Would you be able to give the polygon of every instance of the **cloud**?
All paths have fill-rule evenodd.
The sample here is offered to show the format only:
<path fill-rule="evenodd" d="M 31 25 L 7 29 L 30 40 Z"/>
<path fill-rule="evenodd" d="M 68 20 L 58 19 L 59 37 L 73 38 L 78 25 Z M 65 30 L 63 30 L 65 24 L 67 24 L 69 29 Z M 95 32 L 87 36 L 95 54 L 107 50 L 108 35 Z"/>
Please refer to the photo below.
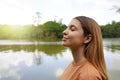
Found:
<path fill-rule="evenodd" d="M 62 68 L 58 68 L 55 72 L 55 76 L 58 77 L 60 77 L 64 70 Z"/>
<path fill-rule="evenodd" d="M 1 13 L 0 18 L 0 23 L 6 22 L 7 23 L 20 23 L 18 24 L 32 23 L 32 17 L 34 13 L 39 11 L 41 14 L 41 23 L 43 23 L 49 20 L 54 20 L 54 18 L 56 15 L 58 19 L 63 18 L 63 23 L 68 24 L 73 17 L 80 15 L 84 15 L 97 19 L 97 21 L 101 24 L 105 24 L 113 20 L 118 20 L 116 21 L 120 20 L 114 16 L 117 14 L 113 13 L 116 11 L 109 10 L 115 5 L 119 7 L 120 0 L 88 0 L 10 0 L 12 1 L 7 0 L 3 0 L 1 1 L 0 2 L 0 9 Z M 108 16 L 110 16 L 109 20 L 108 18 L 107 16 Z M 104 19 L 101 19 L 101 17 L 104 17 Z M 119 15 L 116 16 L 119 17 Z M 29 3 L 27 2 L 29 1 Z M 3 4 L 4 2 L 4 6 Z M 108 15 L 106 16 L 106 14 Z"/>

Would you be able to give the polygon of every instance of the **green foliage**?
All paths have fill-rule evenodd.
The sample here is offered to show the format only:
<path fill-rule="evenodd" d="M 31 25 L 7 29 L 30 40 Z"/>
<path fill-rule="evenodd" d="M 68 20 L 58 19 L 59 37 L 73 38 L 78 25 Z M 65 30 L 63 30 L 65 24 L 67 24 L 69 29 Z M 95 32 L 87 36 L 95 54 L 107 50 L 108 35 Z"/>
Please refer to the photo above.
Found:
<path fill-rule="evenodd" d="M 36 26 L 32 25 L 26 25 L 22 26 L 18 25 L 0 25 L 0 39 L 4 39 L 19 40 L 37 40 L 48 41 L 52 41 L 61 40 L 63 34 L 62 33 L 63 31 L 66 27 L 66 25 L 55 21 L 49 21 L 41 25 Z M 116 38 L 120 37 L 120 22 L 111 21 L 113 22 L 105 25 L 101 25 L 101 29 L 103 37 L 106 38 Z"/>
<path fill-rule="evenodd" d="M 5 25 L 0 25 L 0 39 L 10 39 L 11 38 L 10 34 L 11 36 L 12 32 L 11 26 Z"/>
<path fill-rule="evenodd" d="M 116 38 L 120 37 L 120 22 L 111 21 L 113 22 L 110 24 L 108 24 L 101 26 L 102 34 L 104 38 Z"/>
<path fill-rule="evenodd" d="M 44 38 L 45 36 L 45 38 L 50 40 L 51 39 L 61 39 L 62 37 L 62 33 L 63 31 L 66 27 L 66 25 L 53 21 L 49 21 L 45 23 L 44 23 L 42 27 L 42 34 Z"/>
<path fill-rule="evenodd" d="M 0 25 L 0 39 L 6 39 L 21 40 L 40 40 L 49 41 L 53 41 L 58 40 L 62 38 L 62 33 L 63 31 L 66 27 L 67 26 L 61 23 L 59 23 L 55 21 L 49 21 L 47 22 L 42 25 L 40 25 L 36 27 L 32 25 L 26 25 L 22 26 L 16 25 Z M 120 37 L 120 22 L 111 21 L 113 22 L 110 24 L 111 23 L 104 25 L 101 26 L 102 34 L 104 38 L 115 38 Z"/>
<path fill-rule="evenodd" d="M 0 39 L 5 39 L 20 40 L 43 40 L 50 41 L 57 40 L 62 38 L 62 32 L 66 27 L 66 25 L 53 21 L 49 21 L 47 22 L 42 25 L 38 25 L 37 27 L 33 25 L 26 25 L 22 26 L 16 25 L 0 25 Z"/>

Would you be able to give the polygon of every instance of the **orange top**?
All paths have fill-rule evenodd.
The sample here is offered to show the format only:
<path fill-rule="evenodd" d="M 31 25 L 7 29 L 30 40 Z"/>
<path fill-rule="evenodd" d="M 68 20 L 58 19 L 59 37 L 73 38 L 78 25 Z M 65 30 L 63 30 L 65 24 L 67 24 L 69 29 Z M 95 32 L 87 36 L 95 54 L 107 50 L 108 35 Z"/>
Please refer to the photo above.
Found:
<path fill-rule="evenodd" d="M 73 62 L 68 66 L 62 75 L 59 80 L 102 80 L 102 79 L 99 73 L 95 67 L 90 63 L 86 60 L 86 61 L 81 62 L 83 63 L 77 64 L 76 64 Z"/>

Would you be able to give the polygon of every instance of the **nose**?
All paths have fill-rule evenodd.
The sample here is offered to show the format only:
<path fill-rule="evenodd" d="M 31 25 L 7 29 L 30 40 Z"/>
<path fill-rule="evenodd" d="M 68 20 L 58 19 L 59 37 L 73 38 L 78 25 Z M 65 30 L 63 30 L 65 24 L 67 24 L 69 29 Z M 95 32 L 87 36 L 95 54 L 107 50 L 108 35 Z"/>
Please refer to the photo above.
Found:
<path fill-rule="evenodd" d="M 68 30 L 66 28 L 63 32 L 63 35 L 67 35 L 68 34 Z"/>

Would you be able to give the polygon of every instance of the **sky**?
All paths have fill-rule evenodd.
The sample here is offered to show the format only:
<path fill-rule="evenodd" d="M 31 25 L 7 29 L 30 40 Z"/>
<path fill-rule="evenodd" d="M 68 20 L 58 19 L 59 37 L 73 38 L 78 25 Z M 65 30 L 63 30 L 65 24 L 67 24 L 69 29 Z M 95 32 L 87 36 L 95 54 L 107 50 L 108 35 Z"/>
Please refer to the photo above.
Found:
<path fill-rule="evenodd" d="M 120 8 L 120 4 L 119 6 L 120 0 L 0 0 L 0 24 L 22 24 L 20 25 L 28 24 L 32 24 L 33 22 L 33 15 L 34 17 L 36 12 L 40 12 L 40 23 L 42 24 L 46 22 L 51 20 L 55 20 L 58 21 L 62 19 L 62 23 L 68 25 L 72 18 L 74 18 L 76 16 L 87 16 L 92 18 L 98 22 L 98 24 L 103 25 L 109 23 L 110 23 L 114 20 L 115 21 L 120 21 L 120 13 L 117 13 L 116 10 L 117 7 Z"/>

